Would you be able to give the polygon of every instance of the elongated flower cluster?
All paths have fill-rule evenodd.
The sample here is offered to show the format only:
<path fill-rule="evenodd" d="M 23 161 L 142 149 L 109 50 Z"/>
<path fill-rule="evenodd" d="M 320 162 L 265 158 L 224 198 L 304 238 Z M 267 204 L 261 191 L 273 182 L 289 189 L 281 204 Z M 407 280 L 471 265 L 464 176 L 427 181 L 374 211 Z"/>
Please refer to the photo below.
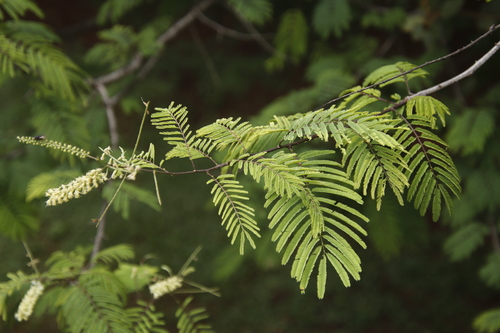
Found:
<path fill-rule="evenodd" d="M 28 320 L 32 313 L 35 305 L 38 299 L 42 294 L 44 290 L 44 286 L 42 285 L 40 281 L 32 281 L 32 285 L 28 291 L 23 298 L 21 302 L 15 315 L 15 318 L 19 321 Z"/>
<path fill-rule="evenodd" d="M 107 179 L 107 175 L 103 172 L 101 168 L 91 170 L 84 175 L 77 178 L 67 184 L 64 184 L 57 188 L 52 188 L 48 190 L 45 195 L 50 198 L 46 202 L 46 206 L 53 206 L 69 201 L 70 199 L 77 198 L 91 191 L 92 188 L 97 188 L 99 184 L 104 183 Z"/>
<path fill-rule="evenodd" d="M 46 147 L 62 151 L 76 156 L 82 158 L 87 158 L 90 154 L 89 152 L 83 149 L 64 143 L 56 141 L 50 140 L 46 140 L 43 136 L 35 137 L 22 136 L 20 137 L 18 136 L 17 138 L 21 143 L 37 145 Z"/>
<path fill-rule="evenodd" d="M 154 298 L 155 299 L 157 299 L 162 296 L 166 294 L 176 290 L 182 287 L 182 278 L 178 276 L 172 276 L 168 278 L 155 283 L 155 284 L 149 286 L 150 291 Z"/>

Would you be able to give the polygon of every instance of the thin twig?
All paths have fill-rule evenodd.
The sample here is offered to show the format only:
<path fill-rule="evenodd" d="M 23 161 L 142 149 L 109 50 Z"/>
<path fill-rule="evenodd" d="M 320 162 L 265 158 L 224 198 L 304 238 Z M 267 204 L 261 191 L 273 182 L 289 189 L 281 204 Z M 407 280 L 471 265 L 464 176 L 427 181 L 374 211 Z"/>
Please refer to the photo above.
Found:
<path fill-rule="evenodd" d="M 37 276 L 39 276 L 39 272 L 37 267 L 38 259 L 35 259 L 29 247 L 29 246 L 25 240 L 22 241 L 22 242 L 27 253 L 28 258 L 29 256 L 30 261 L 28 264 L 28 266 L 32 267 L 34 270 Z"/>
<path fill-rule="evenodd" d="M 105 227 L 106 217 L 102 214 L 107 210 L 108 204 L 107 200 L 103 200 L 101 207 L 101 212 L 100 214 L 101 216 L 98 221 L 97 230 L 96 235 L 94 239 L 92 252 L 91 256 L 91 260 L 92 259 L 97 255 L 100 250 L 103 241 L 105 236 Z"/>
<path fill-rule="evenodd" d="M 198 49 L 206 65 L 212 79 L 213 83 L 217 86 L 222 86 L 222 82 L 216 68 L 214 63 L 209 53 L 206 48 L 203 44 L 196 29 L 192 26 L 190 30 L 195 45 Z"/>
<path fill-rule="evenodd" d="M 206 16 L 203 12 L 199 11 L 197 14 L 199 20 L 204 24 L 215 30 L 219 34 L 227 36 L 236 39 L 244 41 L 248 41 L 255 40 L 260 35 L 264 35 L 259 33 L 255 34 L 249 34 L 240 32 L 226 27 L 212 20 Z"/>
<path fill-rule="evenodd" d="M 120 91 L 110 98 L 110 102 L 114 105 L 130 92 L 137 82 L 145 78 L 153 68 L 159 60 L 164 50 L 160 49 L 143 63 L 144 58 L 138 52 L 130 64 L 124 66 L 125 70 L 117 70 L 113 72 L 95 79 L 91 82 L 95 85 L 102 83 L 107 84 L 118 80 L 125 76 L 138 70 L 134 80 L 128 84 Z M 205 0 L 196 6 L 183 17 L 177 21 L 171 26 L 161 35 L 157 38 L 156 43 L 163 45 L 172 39 L 196 19 L 197 11 L 201 11 L 204 10 L 214 3 L 215 0 Z"/>
<path fill-rule="evenodd" d="M 230 6 L 231 10 L 240 21 L 243 25 L 250 33 L 259 44 L 267 51 L 272 54 L 278 53 L 281 54 L 283 53 L 279 51 L 272 46 L 262 35 L 252 24 L 241 15 L 232 7 Z"/>
<path fill-rule="evenodd" d="M 488 31 L 479 37 L 463 47 L 451 53 L 437 59 L 432 60 L 424 63 L 409 70 L 402 72 L 397 75 L 377 83 L 362 88 L 356 91 L 346 94 L 324 103 L 321 107 L 325 107 L 326 105 L 330 104 L 347 97 L 368 89 L 373 88 L 382 84 L 388 82 L 397 78 L 408 74 L 416 70 L 446 59 L 451 57 L 463 51 L 472 46 L 499 28 L 500 28 L 500 24 L 498 25 L 492 25 Z"/>
<path fill-rule="evenodd" d="M 500 48 L 500 42 L 497 42 L 493 48 L 484 55 L 478 60 L 473 65 L 463 72 L 456 76 L 427 89 L 418 92 L 414 94 L 409 95 L 400 101 L 384 110 L 378 113 L 377 115 L 381 115 L 390 112 L 399 107 L 405 104 L 411 99 L 418 96 L 426 96 L 458 82 L 463 79 L 471 75 L 497 52 Z M 390 79 L 391 81 L 394 77 Z"/>
<path fill-rule="evenodd" d="M 500 42 L 497 42 L 494 47 L 478 60 L 470 67 L 465 71 L 458 75 L 446 81 L 427 89 L 421 91 L 417 93 L 410 95 L 409 98 L 412 98 L 418 96 L 426 96 L 451 85 L 471 75 L 488 60 L 500 49 Z"/>
<path fill-rule="evenodd" d="M 160 49 L 156 54 L 149 58 L 143 66 L 144 58 L 140 52 L 135 54 L 131 62 L 121 68 L 92 80 L 93 85 L 103 84 L 104 85 L 114 82 L 137 70 L 143 65 L 137 77 L 141 78 L 145 76 L 157 62 L 162 51 Z M 205 10 L 208 7 L 213 4 L 215 0 L 206 0 L 201 2 L 187 13 L 187 14 L 172 25 L 161 35 L 157 38 L 156 42 L 163 45 L 173 38 L 183 29 L 191 23 L 197 16 L 197 11 Z"/>

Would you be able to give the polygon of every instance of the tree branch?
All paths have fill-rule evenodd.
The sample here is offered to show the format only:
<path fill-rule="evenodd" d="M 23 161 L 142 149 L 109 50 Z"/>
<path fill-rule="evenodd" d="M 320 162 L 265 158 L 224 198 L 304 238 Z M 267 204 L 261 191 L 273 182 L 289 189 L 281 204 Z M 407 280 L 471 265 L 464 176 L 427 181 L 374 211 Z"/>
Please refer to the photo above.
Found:
<path fill-rule="evenodd" d="M 244 41 L 249 41 L 254 40 L 262 34 L 258 34 L 260 33 L 254 34 L 249 34 L 240 32 L 226 27 L 212 20 L 205 15 L 200 10 L 197 14 L 198 19 L 204 24 L 208 26 L 214 30 L 219 34 L 231 37 L 232 38 Z"/>
<path fill-rule="evenodd" d="M 101 216 L 98 221 L 98 223 L 96 235 L 94 239 L 92 253 L 90 258 L 94 258 L 100 250 L 103 241 L 105 236 L 105 228 L 106 216 L 102 214 L 104 213 L 109 203 L 105 200 L 103 200 L 100 216 Z"/>
<path fill-rule="evenodd" d="M 96 88 L 100 95 L 105 106 L 107 119 L 108 119 L 108 124 L 110 136 L 110 144 L 113 149 L 118 149 L 119 136 L 117 126 L 117 122 L 113 107 L 114 103 L 110 97 L 106 88 L 104 84 L 96 84 Z"/>
<path fill-rule="evenodd" d="M 173 38 L 182 30 L 192 22 L 197 16 L 198 11 L 204 10 L 208 7 L 213 4 L 215 0 L 204 0 L 190 10 L 187 14 L 172 25 L 161 35 L 157 38 L 156 42 L 163 45 Z M 132 59 L 132 61 L 123 67 L 103 76 L 94 79 L 90 82 L 96 86 L 99 84 L 105 85 L 116 81 L 140 68 L 143 63 L 144 58 L 140 52 L 137 52 Z M 138 75 L 139 79 L 145 76 L 157 62 L 162 51 L 160 50 L 146 61 Z"/>
<path fill-rule="evenodd" d="M 394 110 L 399 107 L 405 104 L 411 99 L 418 96 L 426 96 L 458 82 L 463 79 L 471 75 L 497 52 L 500 48 L 500 42 L 497 42 L 493 48 L 484 55 L 478 60 L 473 65 L 463 72 L 456 76 L 427 89 L 418 92 L 414 94 L 409 95 L 400 101 L 391 106 L 384 110 L 378 113 L 378 116 Z M 399 75 L 384 81 L 387 81 L 391 80 L 401 75 Z M 360 93 L 358 91 L 353 93 Z"/>
<path fill-rule="evenodd" d="M 492 25 L 488 31 L 479 37 L 463 47 L 451 53 L 437 59 L 432 60 L 424 63 L 409 70 L 403 72 L 397 75 L 377 83 L 368 86 L 360 89 L 356 91 L 346 94 L 324 103 L 321 107 L 325 107 L 326 105 L 330 104 L 347 97 L 361 92 L 368 89 L 373 88 L 387 82 L 399 77 L 404 76 L 416 70 L 427 66 L 434 63 L 444 60 L 453 56 L 465 50 L 479 42 L 482 39 L 489 35 L 496 30 L 500 28 L 500 24 L 498 25 Z M 497 42 L 496 46 L 499 44 Z"/>
<path fill-rule="evenodd" d="M 277 52 L 281 53 L 272 46 L 252 24 L 237 12 L 234 8 L 230 7 L 230 8 L 234 14 L 240 21 L 250 33 L 259 44 L 267 51 L 272 54 L 277 53 Z"/>
<path fill-rule="evenodd" d="M 410 99 L 417 96 L 425 96 L 433 93 L 451 85 L 471 75 L 488 60 L 500 49 L 500 42 L 497 42 L 494 47 L 478 60 L 468 69 L 460 74 L 446 81 L 427 89 L 421 91 L 417 93 L 410 95 L 409 98 Z"/>

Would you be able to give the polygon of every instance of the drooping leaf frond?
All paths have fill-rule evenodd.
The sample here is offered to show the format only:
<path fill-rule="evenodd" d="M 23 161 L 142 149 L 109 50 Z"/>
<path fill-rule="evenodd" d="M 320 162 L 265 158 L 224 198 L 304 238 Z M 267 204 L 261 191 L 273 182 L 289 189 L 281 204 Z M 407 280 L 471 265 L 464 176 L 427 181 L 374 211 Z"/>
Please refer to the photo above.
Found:
<path fill-rule="evenodd" d="M 201 307 L 200 308 L 188 309 L 188 307 L 191 302 L 193 298 L 188 296 L 176 312 L 176 317 L 178 318 L 177 327 L 179 329 L 179 333 L 209 333 L 214 332 L 210 324 L 203 321 L 209 317 L 206 312 L 205 308 Z"/>
<path fill-rule="evenodd" d="M 6 15 L 10 16 L 12 19 L 17 20 L 21 17 L 28 11 L 32 12 L 34 14 L 41 19 L 44 16 L 41 10 L 33 1 L 29 0 L 4 0 L 0 2 L 0 21 L 4 20 Z"/>
<path fill-rule="evenodd" d="M 353 184 L 342 169 L 340 164 L 330 160 L 314 159 L 328 153 L 324 151 L 310 151 L 297 156 L 306 162 L 302 162 L 304 167 L 315 171 L 308 171 L 303 173 L 306 184 L 301 193 L 290 198 L 286 197 L 281 197 L 275 193 L 266 195 L 266 207 L 271 207 L 269 214 L 270 222 L 270 228 L 275 229 L 271 240 L 278 242 L 276 249 L 279 253 L 284 249 L 282 264 L 286 264 L 293 255 L 295 256 L 291 274 L 300 283 L 300 287 L 303 291 L 307 286 L 311 275 L 319 258 L 318 279 L 318 297 L 323 298 L 326 280 L 326 262 L 330 263 L 335 269 L 346 286 L 350 285 L 348 274 L 358 280 L 361 269 L 359 258 L 346 239 L 344 235 L 355 241 L 363 247 L 366 246 L 357 233 L 366 234 L 365 230 L 354 220 L 358 219 L 367 220 L 361 213 L 343 201 L 353 201 L 362 204 L 362 199 L 353 189 Z"/>
<path fill-rule="evenodd" d="M 367 195 L 370 187 L 370 195 L 377 203 L 377 208 L 380 209 L 382 199 L 385 195 L 385 187 L 389 186 L 402 206 L 404 202 L 402 195 L 409 184 L 407 178 L 403 172 L 407 167 L 402 155 L 403 151 L 378 144 L 374 144 L 359 137 L 353 139 L 350 145 L 346 148 L 342 163 L 347 166 L 347 173 L 353 180 L 356 188 L 363 188 L 363 195 Z"/>
<path fill-rule="evenodd" d="M 430 205 L 432 208 L 432 215 L 434 220 L 438 219 L 441 213 L 441 203 L 444 202 L 450 214 L 452 210 L 452 205 L 451 194 L 458 197 L 461 191 L 460 178 L 453 162 L 450 156 L 446 150 L 447 146 L 437 135 L 427 129 L 433 127 L 430 119 L 421 116 L 413 115 L 403 121 L 410 130 L 398 130 L 395 134 L 395 139 L 402 144 L 404 148 L 408 153 L 404 158 L 404 160 L 408 166 L 408 170 L 404 171 L 405 175 L 409 180 L 408 200 L 413 201 L 415 208 L 419 210 L 421 215 L 425 213 Z"/>
<path fill-rule="evenodd" d="M 214 183 L 211 193 L 213 197 L 213 201 L 214 205 L 219 207 L 218 212 L 222 219 L 222 223 L 225 227 L 233 245 L 239 237 L 240 249 L 240 253 L 243 255 L 246 241 L 255 249 L 254 236 L 260 237 L 259 228 L 254 218 L 254 209 L 243 202 L 249 200 L 247 191 L 243 187 L 235 178 L 234 174 L 225 174 L 215 177 L 209 174 L 211 178 L 206 184 Z"/>
<path fill-rule="evenodd" d="M 40 79 L 43 85 L 37 85 L 37 90 L 43 93 L 48 88 L 62 97 L 67 99 L 72 100 L 80 93 L 84 92 L 86 89 L 85 75 L 79 67 L 58 49 L 54 46 L 52 40 L 48 40 L 44 37 L 31 34 L 14 34 L 6 35 L 5 32 L 0 34 L 0 70 L 12 77 L 19 75 L 21 73 L 29 74 Z"/>

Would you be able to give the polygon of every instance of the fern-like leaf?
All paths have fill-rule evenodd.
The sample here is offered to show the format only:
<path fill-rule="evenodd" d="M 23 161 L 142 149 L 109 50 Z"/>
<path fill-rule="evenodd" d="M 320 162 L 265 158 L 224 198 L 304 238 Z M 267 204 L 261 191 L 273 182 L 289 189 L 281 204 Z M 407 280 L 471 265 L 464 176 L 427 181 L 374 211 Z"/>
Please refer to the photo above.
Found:
<path fill-rule="evenodd" d="M 109 265 L 112 263 L 120 263 L 127 260 L 133 259 L 134 255 L 133 247 L 127 244 L 120 244 L 113 246 L 109 247 L 98 252 L 92 259 L 92 263 L 102 262 L 105 264 Z"/>
<path fill-rule="evenodd" d="M 495 308 L 497 309 L 492 309 L 484 312 L 479 315 L 474 319 L 473 326 L 478 332 L 483 333 L 494 333 L 500 331 L 500 308 Z"/>
<path fill-rule="evenodd" d="M 126 309 L 127 316 L 132 322 L 135 333 L 166 333 L 169 332 L 162 328 L 165 324 L 162 313 L 156 311 L 155 307 L 152 305 L 140 300 L 137 302 L 139 306 Z"/>
<path fill-rule="evenodd" d="M 265 206 L 271 208 L 269 213 L 270 223 L 270 228 L 275 229 L 272 240 L 277 242 L 276 249 L 279 253 L 284 249 L 282 264 L 286 264 L 292 256 L 295 256 L 291 273 L 292 277 L 299 281 L 301 290 L 306 290 L 311 274 L 319 261 L 318 276 L 318 297 L 323 298 L 326 280 L 326 263 L 329 262 L 335 269 L 346 287 L 350 285 L 349 275 L 358 280 L 361 269 L 359 257 L 346 239 L 344 235 L 355 241 L 363 247 L 366 246 L 357 233 L 366 234 L 364 230 L 354 219 L 368 220 L 355 209 L 342 202 L 346 200 L 362 203 L 362 199 L 353 189 L 353 184 L 339 163 L 330 160 L 316 159 L 321 156 L 332 152 L 324 151 L 310 151 L 297 156 L 305 161 L 301 164 L 306 168 L 316 171 L 304 171 L 301 175 L 305 180 L 306 184 L 301 193 L 290 198 L 286 197 L 281 197 L 276 193 L 267 194 Z"/>
<path fill-rule="evenodd" d="M 407 115 L 417 114 L 430 120 L 431 128 L 436 128 L 435 121 L 436 115 L 440 120 L 442 125 L 445 126 L 446 124 L 445 119 L 446 115 L 449 115 L 450 113 L 448 109 L 444 104 L 430 96 L 417 96 L 412 98 L 407 102 L 406 111 Z"/>
<path fill-rule="evenodd" d="M 33 1 L 29 0 L 5 0 L 0 3 L 0 20 L 4 21 L 6 14 L 12 18 L 12 19 L 17 20 L 22 16 L 24 16 L 27 11 L 29 11 L 36 15 L 37 17 L 41 18 L 44 16 L 41 10 Z"/>
<path fill-rule="evenodd" d="M 446 137 L 446 141 L 449 145 L 452 151 L 460 151 L 463 156 L 470 155 L 474 153 L 481 153 L 489 141 L 489 137 L 495 132 L 495 118 L 492 110 L 486 109 L 483 110 L 474 108 L 474 109 L 465 110 L 461 115 L 454 115 L 454 121 L 451 125 Z"/>
<path fill-rule="evenodd" d="M 142 0 L 106 0 L 100 7 L 96 19 L 98 24 L 105 24 L 107 21 L 116 22 L 124 15 L 139 5 L 144 1 Z"/>
<path fill-rule="evenodd" d="M 272 3 L 268 0 L 229 0 L 229 2 L 239 14 L 249 21 L 258 24 L 263 24 L 272 17 Z"/>
<path fill-rule="evenodd" d="M 66 289 L 62 296 L 60 302 L 62 303 L 60 312 L 71 332 L 80 333 L 116 333 L 133 333 L 130 321 L 123 308 L 123 304 L 119 297 L 109 291 L 93 279 L 86 281 L 80 279 L 79 283 Z"/>
<path fill-rule="evenodd" d="M 313 25 L 316 31 L 325 39 L 331 34 L 337 37 L 341 36 L 343 31 L 348 29 L 351 18 L 351 9 L 348 0 L 320 0 L 314 9 L 313 18 Z"/>
<path fill-rule="evenodd" d="M 86 89 L 85 74 L 79 67 L 58 49 L 53 45 L 53 41 L 45 39 L 44 37 L 31 34 L 12 34 L 10 35 L 0 34 L 0 69 L 2 73 L 6 73 L 13 77 L 18 75 L 24 73 L 39 77 L 43 85 L 38 85 L 37 89 L 43 93 L 48 87 L 53 92 L 66 99 L 73 100 L 78 93 L 83 93 Z"/>
<path fill-rule="evenodd" d="M 252 248 L 255 248 L 254 236 L 260 237 L 259 228 L 254 218 L 254 209 L 243 202 L 249 200 L 247 191 L 243 187 L 235 178 L 234 174 L 225 174 L 215 177 L 209 174 L 211 178 L 206 184 L 214 183 L 211 193 L 213 196 L 214 205 L 219 207 L 218 212 L 222 219 L 222 223 L 225 227 L 231 240 L 231 244 L 234 244 L 239 237 L 240 253 L 243 254 L 246 242 L 248 241 Z"/>
<path fill-rule="evenodd" d="M 98 33 L 99 37 L 102 41 L 93 46 L 85 55 L 85 62 L 91 64 L 108 65 L 110 70 L 115 70 L 123 66 L 128 62 L 129 62 L 134 52 L 136 51 L 138 42 L 138 36 L 130 26 L 115 25 L 109 29 L 103 30 Z"/>
<path fill-rule="evenodd" d="M 359 137 L 352 140 L 350 144 L 345 151 L 342 164 L 347 165 L 347 173 L 353 180 L 356 188 L 362 187 L 364 196 L 368 194 L 368 189 L 371 188 L 370 192 L 371 196 L 377 203 L 377 209 L 380 209 L 382 199 L 385 195 L 385 189 L 388 184 L 402 206 L 404 202 L 402 195 L 409 184 L 407 178 L 401 170 L 407 168 L 406 163 L 401 155 L 402 151 L 400 150 L 372 143 Z"/>
<path fill-rule="evenodd" d="M 188 309 L 188 307 L 191 302 L 193 298 L 189 297 L 184 300 L 181 306 L 176 312 L 176 317 L 178 318 L 177 327 L 179 329 L 179 333 L 207 333 L 214 332 L 211 327 L 211 325 L 203 321 L 209 317 L 204 308 L 200 308 Z"/>
<path fill-rule="evenodd" d="M 406 62 L 397 62 L 399 63 L 384 66 L 374 71 L 364 79 L 363 86 L 367 86 L 373 84 L 379 83 L 388 80 L 390 80 L 379 85 L 382 87 L 397 82 L 406 82 L 416 77 L 424 77 L 428 75 L 426 71 L 420 68 L 413 71 L 403 76 L 398 77 L 391 80 L 391 78 L 411 69 L 415 68 L 416 66 L 410 63 Z"/>
<path fill-rule="evenodd" d="M 7 273 L 7 277 L 11 280 L 9 281 L 0 283 L 0 315 L 5 322 L 7 319 L 7 309 L 8 311 L 7 302 L 7 298 L 13 294 L 13 293 L 30 284 L 31 280 L 35 278 L 34 276 L 28 275 L 21 271 L 14 273 Z"/>
<path fill-rule="evenodd" d="M 168 108 L 155 108 L 156 112 L 151 115 L 151 122 L 160 132 L 164 137 L 163 139 L 170 145 L 174 146 L 175 150 L 166 154 L 165 159 L 169 159 L 173 157 L 186 157 L 192 160 L 205 156 L 202 152 L 192 147 L 195 137 L 189 129 L 190 127 L 187 116 L 187 109 L 181 105 L 174 106 L 173 101 Z M 184 156 L 179 153 L 184 151 Z"/>
<path fill-rule="evenodd" d="M 305 53 L 307 49 L 308 33 L 308 27 L 307 22 L 303 13 L 300 9 L 294 8 L 286 11 L 283 15 L 280 21 L 277 33 L 275 37 L 275 46 L 278 51 L 270 58 L 266 62 L 266 67 L 269 69 L 278 69 L 283 66 L 285 59 L 285 53 L 293 62 L 297 62 Z"/>
<path fill-rule="evenodd" d="M 448 255 L 452 261 L 459 261 L 468 258 L 478 247 L 484 243 L 485 237 L 490 231 L 486 225 L 477 222 L 473 222 L 463 226 L 454 231 L 452 235 L 448 237 L 444 244 L 444 250 Z"/>
<path fill-rule="evenodd" d="M 446 150 L 447 146 L 439 137 L 427 129 L 432 127 L 431 121 L 427 118 L 415 115 L 413 115 L 404 120 L 409 129 L 398 130 L 395 134 L 395 139 L 400 142 L 408 153 L 403 159 L 408 167 L 404 175 L 409 179 L 408 200 L 413 200 L 415 208 L 419 210 L 421 215 L 425 213 L 430 205 L 432 208 L 432 216 L 434 220 L 438 219 L 441 213 L 441 205 L 443 200 L 450 214 L 452 210 L 452 205 L 451 194 L 458 197 L 461 191 L 460 178 L 453 162 Z"/>
<path fill-rule="evenodd" d="M 75 250 L 69 252 L 57 251 L 52 254 L 46 262 L 46 264 L 49 268 L 48 273 L 54 278 L 62 278 L 73 277 L 79 274 L 83 268 L 85 264 L 87 255 L 90 253 L 90 248 L 77 247 Z"/>
<path fill-rule="evenodd" d="M 300 171 L 304 172 L 306 169 L 298 166 L 302 160 L 297 160 L 295 154 L 287 154 L 283 152 L 279 152 L 268 158 L 263 158 L 261 153 L 245 158 L 232 161 L 231 166 L 235 165 L 247 175 L 251 175 L 257 183 L 263 180 L 265 189 L 269 192 L 276 193 L 280 196 L 285 197 L 290 197 L 294 195 L 299 195 L 304 185 L 304 180 L 296 174 Z"/>
<path fill-rule="evenodd" d="M 222 118 L 224 119 L 219 119 L 214 123 L 197 130 L 197 135 L 208 138 L 212 141 L 212 143 L 217 150 L 223 150 L 227 148 L 231 155 L 226 157 L 226 161 L 235 157 L 249 152 L 249 149 L 252 142 L 248 138 L 252 133 L 253 127 L 247 122 L 240 122 L 241 118 L 234 119 L 232 118 Z"/>
<path fill-rule="evenodd" d="M 13 200 L 8 197 L 1 197 L 2 202 L 0 204 L 0 234 L 14 240 L 25 239 L 27 235 L 31 234 L 38 229 L 39 222 L 33 214 L 33 207 L 25 202 Z"/>

